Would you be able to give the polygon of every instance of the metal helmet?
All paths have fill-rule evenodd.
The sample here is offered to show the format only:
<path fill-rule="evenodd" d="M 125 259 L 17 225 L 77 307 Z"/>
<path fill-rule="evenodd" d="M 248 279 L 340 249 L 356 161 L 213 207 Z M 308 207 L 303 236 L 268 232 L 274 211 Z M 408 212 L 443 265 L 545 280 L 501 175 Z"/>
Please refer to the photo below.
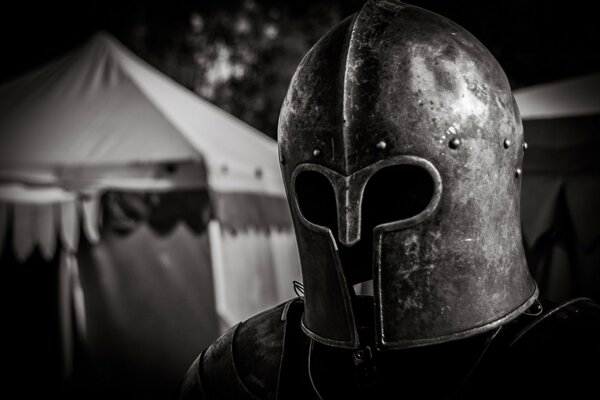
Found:
<path fill-rule="evenodd" d="M 305 310 L 302 322 L 305 333 L 319 343 L 351 349 L 359 347 L 353 285 L 373 278 L 376 343 L 380 350 L 397 349 L 444 342 L 474 335 L 504 324 L 528 308 L 537 299 L 537 286 L 529 274 L 522 245 L 519 202 L 522 160 L 525 146 L 520 117 L 504 72 L 496 60 L 476 38 L 455 23 L 432 12 L 392 0 L 368 1 L 358 13 L 344 20 L 320 39 L 302 60 L 292 80 L 280 114 L 278 134 L 280 161 L 300 252 L 304 284 Z"/>

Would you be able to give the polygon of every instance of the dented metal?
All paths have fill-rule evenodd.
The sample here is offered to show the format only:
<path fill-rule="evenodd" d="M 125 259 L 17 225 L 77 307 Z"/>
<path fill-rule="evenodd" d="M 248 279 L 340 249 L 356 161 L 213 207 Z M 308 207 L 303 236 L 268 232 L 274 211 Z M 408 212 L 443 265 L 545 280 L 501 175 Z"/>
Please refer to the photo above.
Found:
<path fill-rule="evenodd" d="M 519 199 L 521 166 L 525 145 L 519 114 L 503 70 L 484 46 L 465 30 L 442 16 L 396 1 L 368 1 L 358 13 L 337 25 L 310 50 L 298 67 L 281 110 L 278 135 L 281 165 L 301 255 L 306 305 L 302 324 L 306 333 L 319 342 L 337 347 L 358 348 L 352 285 L 373 278 L 378 349 L 383 350 L 426 345 L 465 337 L 493 328 L 515 317 L 535 301 L 537 288 L 528 271 L 521 242 Z M 398 218 L 381 224 L 380 216 Z"/>

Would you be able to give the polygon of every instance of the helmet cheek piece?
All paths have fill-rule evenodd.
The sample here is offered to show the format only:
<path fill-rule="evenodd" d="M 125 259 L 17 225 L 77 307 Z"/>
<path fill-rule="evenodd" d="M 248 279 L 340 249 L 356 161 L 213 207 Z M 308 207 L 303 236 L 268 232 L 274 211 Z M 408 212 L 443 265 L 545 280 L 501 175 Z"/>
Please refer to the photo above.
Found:
<path fill-rule="evenodd" d="M 313 265 L 314 257 L 318 258 L 318 271 L 302 271 L 305 278 L 304 288 L 307 304 L 303 326 L 305 332 L 318 341 L 340 347 L 356 347 L 358 343 L 352 300 L 354 294 L 351 285 L 376 277 L 376 288 L 381 287 L 381 272 L 376 261 L 382 258 L 374 249 L 380 248 L 382 235 L 386 232 L 405 229 L 428 219 L 436 211 L 442 192 L 442 182 L 439 172 L 429 161 L 413 156 L 396 156 L 373 164 L 352 174 L 345 176 L 319 164 L 305 163 L 298 166 L 292 174 L 292 188 L 291 193 L 293 212 L 301 226 L 297 227 L 316 239 L 308 252 L 301 251 L 303 258 L 303 268 Z M 313 300 L 323 307 L 328 303 L 328 312 L 321 318 L 313 318 Z M 332 315 L 346 316 L 338 321 L 339 332 L 333 335 Z M 336 285 L 329 284 L 328 280 L 337 281 Z M 319 309 L 314 312 L 315 316 L 322 314 Z M 376 290 L 376 299 L 383 298 Z M 382 310 L 381 305 L 376 304 L 376 310 Z M 310 278 L 316 275 L 321 277 L 317 280 Z M 326 293 L 319 293 L 321 285 Z M 327 273 L 324 268 L 332 269 Z M 336 301 L 328 302 L 333 297 Z"/>

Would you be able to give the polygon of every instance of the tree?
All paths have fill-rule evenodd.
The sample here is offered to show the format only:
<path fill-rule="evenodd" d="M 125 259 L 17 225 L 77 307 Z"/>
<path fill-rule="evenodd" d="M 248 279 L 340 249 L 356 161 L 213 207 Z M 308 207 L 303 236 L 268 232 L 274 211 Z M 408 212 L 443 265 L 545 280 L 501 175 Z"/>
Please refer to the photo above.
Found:
<path fill-rule="evenodd" d="M 159 44 L 150 31 L 160 24 L 160 15 L 146 12 L 143 19 L 129 34 L 130 45 L 136 52 L 173 78 L 201 96 L 272 137 L 276 137 L 278 114 L 290 80 L 300 60 L 312 45 L 328 30 L 353 10 L 348 9 L 353 4 L 358 8 L 362 2 L 358 1 L 325 3 L 317 1 L 297 3 L 262 0 L 221 1 L 218 6 L 213 4 L 198 4 L 183 11 L 177 16 L 171 15 L 168 36 Z M 176 20 L 186 28 L 172 24 Z"/>

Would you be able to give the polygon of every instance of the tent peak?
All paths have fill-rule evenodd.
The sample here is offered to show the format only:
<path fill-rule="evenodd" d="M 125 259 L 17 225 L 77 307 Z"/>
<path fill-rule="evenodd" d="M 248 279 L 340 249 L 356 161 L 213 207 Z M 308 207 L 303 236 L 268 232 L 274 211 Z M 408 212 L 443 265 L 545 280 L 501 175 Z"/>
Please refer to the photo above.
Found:
<path fill-rule="evenodd" d="M 0 88 L 0 99 L 11 99 L 0 103 L 0 159 L 12 175 L 22 171 L 40 168 L 52 175 L 83 165 L 88 166 L 126 166 L 142 163 L 151 165 L 167 162 L 201 162 L 207 170 L 209 183 L 214 190 L 267 193 L 282 197 L 283 191 L 275 141 L 171 79 L 130 50 L 111 34 L 105 31 L 98 31 L 88 39 L 87 44 L 70 53 L 56 63 Z"/>
<path fill-rule="evenodd" d="M 100 30 L 93 33 L 83 47 L 88 49 L 92 48 L 97 50 L 98 48 L 107 50 L 108 54 L 114 55 L 119 54 L 117 57 L 124 55 L 127 57 L 131 57 L 133 54 L 129 49 L 124 46 L 120 40 L 111 33 L 103 30 Z"/>
<path fill-rule="evenodd" d="M 91 37 L 93 41 L 106 41 L 113 42 L 117 41 L 116 37 L 111 33 L 107 31 L 103 30 L 99 30 L 95 32 L 94 32 Z"/>

